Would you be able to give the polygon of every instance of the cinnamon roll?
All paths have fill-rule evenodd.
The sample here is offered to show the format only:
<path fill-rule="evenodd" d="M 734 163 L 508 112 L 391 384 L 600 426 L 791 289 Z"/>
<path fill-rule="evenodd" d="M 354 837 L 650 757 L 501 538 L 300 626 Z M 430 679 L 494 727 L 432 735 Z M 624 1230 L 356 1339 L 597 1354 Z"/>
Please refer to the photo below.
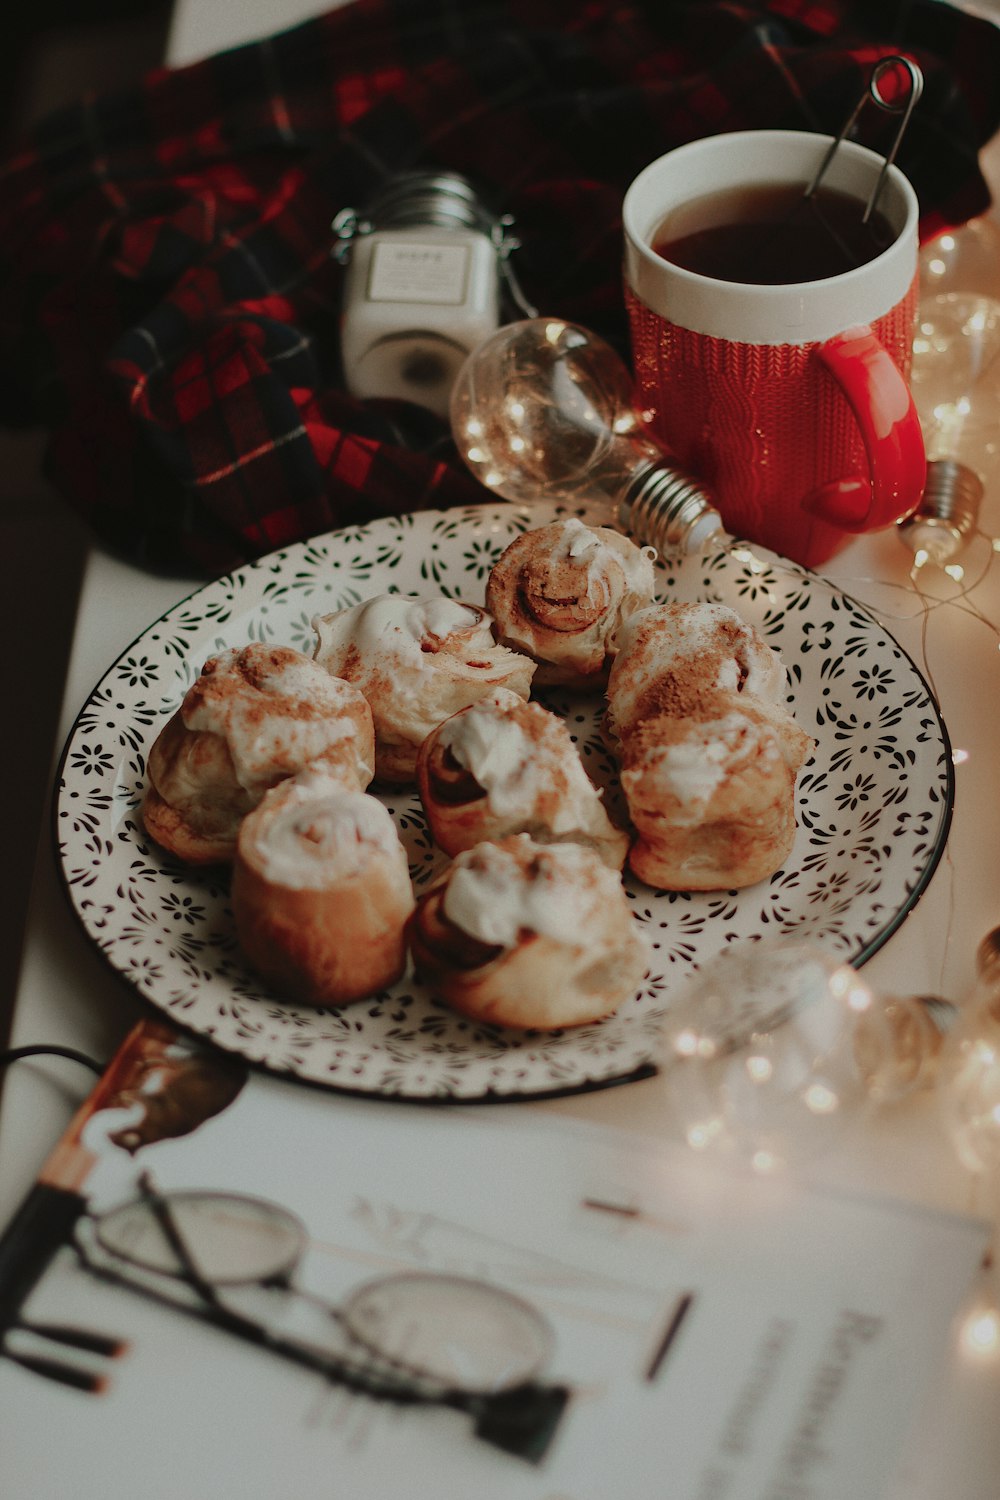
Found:
<path fill-rule="evenodd" d="M 639 722 L 625 740 L 621 759 L 621 783 L 637 835 L 629 853 L 629 865 L 638 878 L 658 890 L 725 890 L 746 887 L 773 874 L 789 856 L 795 837 L 794 793 L 797 774 L 814 744 L 789 716 L 780 716 L 746 696 L 717 693 L 704 697 L 695 710 L 683 716 L 659 715 Z"/>
<path fill-rule="evenodd" d="M 644 932 L 632 913 L 620 879 L 592 850 L 577 844 L 539 845 L 524 833 L 464 850 L 420 898 L 407 926 L 410 950 L 418 976 L 451 1007 L 479 1021 L 520 1028 L 549 1030 L 596 1021 L 613 1012 L 636 993 L 648 968 L 648 951 Z"/>
<path fill-rule="evenodd" d="M 700 603 L 655 605 L 636 613 L 626 624 L 608 683 L 604 733 L 619 756 L 622 789 L 637 836 L 629 852 L 630 869 L 644 882 L 661 890 L 734 890 L 773 875 L 788 856 L 795 838 L 795 780 L 815 742 L 797 725 L 786 704 L 787 675 L 781 659 L 752 626 L 726 605 Z"/>
<path fill-rule="evenodd" d="M 377 798 L 345 786 L 339 778 L 321 770 L 309 769 L 271 789 L 241 824 L 232 876 L 232 903 L 238 939 L 251 965 L 283 995 L 310 1005 L 335 1006 L 368 996 L 396 982 L 406 965 L 405 924 L 415 906 L 406 856 L 390 813 Z"/>
<path fill-rule="evenodd" d="M 424 740 L 417 759 L 417 784 L 433 838 L 451 856 L 482 841 L 524 831 L 540 843 L 577 842 L 592 847 L 605 863 L 620 871 L 628 849 L 628 836 L 611 822 L 597 789 L 588 776 L 565 722 L 539 704 L 527 702 L 502 688 L 445 720 Z"/>
<path fill-rule="evenodd" d="M 370 707 L 357 687 L 331 676 L 305 655 L 288 647 L 255 643 L 211 656 L 149 751 L 142 817 L 151 838 L 186 862 L 203 865 L 231 859 L 239 823 L 270 787 L 318 759 L 356 789 L 367 787 L 374 772 L 374 731 Z"/>
<path fill-rule="evenodd" d="M 492 569 L 486 589 L 486 607 L 493 617 L 501 641 L 525 652 L 538 662 L 537 685 L 567 684 L 586 690 L 600 690 L 606 683 L 609 664 L 617 649 L 618 633 L 627 617 L 653 600 L 655 585 L 652 552 L 609 528 L 588 526 L 576 518 L 563 520 L 524 533 L 510 543 Z"/>
<path fill-rule="evenodd" d="M 369 700 L 375 722 L 375 776 L 381 781 L 399 783 L 414 780 L 418 748 L 431 730 L 453 713 L 503 686 L 527 699 L 536 666 L 525 656 L 495 643 L 488 613 L 480 607 L 441 597 L 421 598 L 384 594 L 338 612 L 316 618 L 313 623 L 318 636 L 315 659 L 331 673 L 355 683 Z"/>
<path fill-rule="evenodd" d="M 611 745 L 620 745 L 635 724 L 653 714 L 666 713 L 677 718 L 691 712 L 705 695 L 721 691 L 740 695 L 782 708 L 788 679 L 781 659 L 749 622 L 728 606 L 706 602 L 654 604 L 632 615 L 621 632 L 620 647 L 609 676 L 604 732 Z"/>

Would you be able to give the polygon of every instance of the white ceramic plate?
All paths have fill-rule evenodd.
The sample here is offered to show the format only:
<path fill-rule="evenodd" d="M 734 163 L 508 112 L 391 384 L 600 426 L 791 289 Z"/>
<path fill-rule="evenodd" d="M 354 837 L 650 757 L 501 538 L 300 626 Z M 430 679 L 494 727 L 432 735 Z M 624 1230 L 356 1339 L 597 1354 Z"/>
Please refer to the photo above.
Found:
<path fill-rule="evenodd" d="M 653 938 L 654 966 L 641 991 L 614 1016 L 598 1024 L 547 1034 L 483 1027 L 453 1014 L 409 979 L 375 998 L 335 1011 L 291 1005 L 265 987 L 246 966 L 236 945 L 224 876 L 185 868 L 151 844 L 138 818 L 148 748 L 209 654 L 263 638 L 312 652 L 311 618 L 382 592 L 451 595 L 481 604 L 489 568 L 515 534 L 567 511 L 492 504 L 385 520 L 297 544 L 206 586 L 151 625 L 108 671 L 83 709 L 65 748 L 57 805 L 59 852 L 68 894 L 87 934 L 138 993 L 174 1022 L 255 1064 L 334 1088 L 385 1097 L 473 1099 L 518 1098 L 601 1085 L 649 1072 L 671 991 L 685 972 L 734 940 L 794 933 L 860 965 L 887 939 L 917 900 L 945 847 L 954 782 L 946 732 L 917 668 L 869 613 L 821 579 L 756 548 L 756 559 L 722 554 L 681 559 L 660 567 L 661 592 L 670 598 L 719 600 L 733 605 L 782 653 L 796 718 L 819 745 L 799 779 L 797 840 L 787 864 L 768 881 L 738 893 L 666 894 L 626 879 L 636 915 Z M 418 891 L 445 861 L 432 844 L 416 791 L 393 791 L 384 797 L 401 831 Z M 615 799 L 614 770 L 598 734 L 599 703 L 564 695 L 547 701 L 565 715 L 593 778 Z"/>

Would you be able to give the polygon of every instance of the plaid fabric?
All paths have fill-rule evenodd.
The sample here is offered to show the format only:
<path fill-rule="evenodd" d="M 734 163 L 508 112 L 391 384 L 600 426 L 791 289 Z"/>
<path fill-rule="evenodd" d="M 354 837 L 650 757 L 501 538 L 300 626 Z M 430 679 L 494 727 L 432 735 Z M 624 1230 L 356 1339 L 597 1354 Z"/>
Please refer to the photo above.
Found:
<path fill-rule="evenodd" d="M 382 514 L 475 501 L 484 494 L 453 455 L 443 424 L 405 403 L 350 399 L 337 364 L 341 269 L 330 257 L 330 219 L 343 205 L 362 206 L 386 175 L 418 165 L 463 171 L 516 220 L 524 245 L 516 263 L 528 297 L 544 311 L 580 321 L 628 349 L 620 276 L 620 204 L 626 184 L 650 160 L 675 144 L 709 133 L 763 125 L 837 132 L 859 98 L 877 57 L 903 49 L 921 64 L 927 84 L 898 158 L 920 195 L 923 233 L 960 223 L 989 206 L 976 155 L 1000 123 L 1000 31 L 937 0 L 775 0 L 757 4 L 692 0 L 359 0 L 289 31 L 182 69 L 158 71 L 129 93 L 91 99 L 46 118 L 0 168 L 0 412 L 7 423 L 41 423 L 48 431 L 48 472 L 105 543 L 149 567 L 217 572 L 299 538 Z M 897 123 L 871 108 L 858 119 L 858 138 L 883 151 Z"/>

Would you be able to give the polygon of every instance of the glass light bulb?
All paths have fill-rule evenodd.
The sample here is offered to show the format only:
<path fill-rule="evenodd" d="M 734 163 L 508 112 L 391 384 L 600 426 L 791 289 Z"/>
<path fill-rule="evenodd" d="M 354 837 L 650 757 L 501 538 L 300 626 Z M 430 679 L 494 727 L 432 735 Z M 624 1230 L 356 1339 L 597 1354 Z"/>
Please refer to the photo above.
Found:
<path fill-rule="evenodd" d="M 1000 507 L 1000 429 L 996 420 L 1000 404 L 1000 226 L 985 217 L 929 243 L 920 253 L 920 299 L 914 344 L 911 386 L 923 431 L 928 460 L 928 478 L 924 497 L 914 516 L 901 524 L 900 534 L 916 555 L 943 566 L 964 547 L 978 519 L 981 500 Z"/>
<path fill-rule="evenodd" d="M 977 984 L 967 1006 L 963 1007 L 943 1050 L 939 1076 L 939 1098 L 946 1128 L 962 1163 L 973 1173 L 989 1174 L 997 1185 L 1000 1175 L 1000 929 L 996 929 L 985 938 L 977 957 Z"/>
<path fill-rule="evenodd" d="M 597 500 L 607 507 L 607 524 L 618 524 L 638 541 L 651 543 L 660 550 L 699 550 L 724 535 L 722 523 L 706 492 L 687 476 L 672 468 L 646 431 L 642 415 L 635 407 L 631 379 L 623 362 L 611 346 L 581 326 L 553 318 L 532 318 L 505 325 L 473 351 L 459 372 L 451 397 L 451 424 L 456 447 L 471 471 L 488 489 L 514 502 Z"/>
<path fill-rule="evenodd" d="M 898 1099 L 927 1083 L 941 1047 L 942 1020 L 950 1005 L 917 997 L 884 998 L 872 991 L 851 965 L 806 942 L 769 939 L 730 946 L 699 970 L 670 1009 L 664 1033 L 664 1060 L 668 1073 L 669 1097 L 683 1136 L 693 1148 L 737 1155 L 759 1171 L 770 1171 L 829 1149 L 852 1119 L 867 1106 Z"/>
<path fill-rule="evenodd" d="M 858 1020 L 854 1031 L 853 1044 L 855 1062 L 869 1097 L 877 1104 L 891 1104 L 936 1081 L 945 1038 L 955 1024 L 956 1007 L 946 1000 L 932 996 L 896 996 L 874 995 L 872 1004 Z"/>

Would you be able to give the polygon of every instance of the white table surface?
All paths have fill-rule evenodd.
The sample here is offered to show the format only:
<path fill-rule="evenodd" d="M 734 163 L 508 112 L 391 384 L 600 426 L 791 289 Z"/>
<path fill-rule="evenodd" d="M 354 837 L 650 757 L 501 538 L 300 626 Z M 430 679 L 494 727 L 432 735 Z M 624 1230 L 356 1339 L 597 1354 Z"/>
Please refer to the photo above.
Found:
<path fill-rule="evenodd" d="M 948 849 L 917 909 L 864 970 L 878 989 L 893 993 L 938 993 L 960 1001 L 972 986 L 975 948 L 984 933 L 1000 922 L 1000 806 L 995 705 L 1000 697 L 1000 657 L 996 633 L 967 613 L 948 607 L 930 615 L 924 642 L 920 618 L 886 621 L 902 645 L 935 681 L 957 758 L 957 798 Z M 47 816 L 40 831 L 11 1040 L 15 1044 L 58 1043 L 106 1060 L 143 1009 L 85 939 L 60 890 Z M 915 1449 L 899 1478 L 895 1500 L 993 1500 L 1000 1492 L 1000 1360 L 976 1361 L 961 1353 L 956 1343 Z M 933 1094 L 886 1112 L 874 1127 L 858 1133 L 812 1171 L 816 1180 L 959 1212 L 984 1211 L 980 1187 L 961 1170 L 941 1129 Z M 150 622 L 198 584 L 195 580 L 161 579 L 140 572 L 94 547 L 86 558 L 52 764 L 90 690 L 110 664 Z M 86 1071 L 72 1062 L 43 1059 L 9 1069 L 0 1112 L 0 1227 L 8 1221 L 92 1083 Z M 238 9 L 208 0 L 177 0 L 169 57 L 178 63 L 294 22 L 324 7 L 307 0 L 256 0 Z M 569 1098 L 512 1107 L 655 1133 L 663 1130 L 666 1113 L 661 1079 Z M 907 556 L 897 536 L 886 534 L 853 542 L 825 571 L 863 602 L 871 592 L 868 579 L 906 581 Z M 1000 623 L 1000 559 L 974 596 L 981 613 Z M 1000 533 L 1000 496 L 994 514 L 984 516 L 985 529 Z M 996 142 L 984 156 L 990 175 L 1000 155 Z M 329 1110 L 350 1109 L 351 1101 L 330 1095 Z"/>

